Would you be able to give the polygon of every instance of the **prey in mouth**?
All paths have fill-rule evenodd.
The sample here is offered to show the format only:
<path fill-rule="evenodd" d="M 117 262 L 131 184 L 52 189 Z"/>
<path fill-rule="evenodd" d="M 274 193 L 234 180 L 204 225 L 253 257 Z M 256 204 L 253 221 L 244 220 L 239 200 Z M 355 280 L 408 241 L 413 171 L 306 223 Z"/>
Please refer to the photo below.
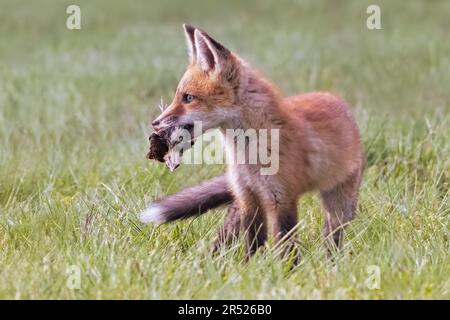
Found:
<path fill-rule="evenodd" d="M 147 159 L 154 160 L 165 163 L 168 168 L 173 171 L 181 164 L 183 153 L 187 150 L 194 144 L 194 140 L 191 138 L 192 134 L 193 126 L 189 124 L 182 126 L 176 126 L 153 132 L 149 138 L 149 142 L 150 146 L 147 155 Z"/>

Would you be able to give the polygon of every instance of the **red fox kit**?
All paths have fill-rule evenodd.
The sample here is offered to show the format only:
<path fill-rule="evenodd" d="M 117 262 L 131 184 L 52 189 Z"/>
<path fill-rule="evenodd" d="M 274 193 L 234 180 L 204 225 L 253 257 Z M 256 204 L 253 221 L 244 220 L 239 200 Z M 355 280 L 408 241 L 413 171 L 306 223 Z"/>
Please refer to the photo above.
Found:
<path fill-rule="evenodd" d="M 156 201 L 141 213 L 140 218 L 143 222 L 166 222 L 199 214 L 223 204 L 232 203 L 215 243 L 215 248 L 244 230 L 245 248 L 247 257 L 254 253 L 266 240 L 269 232 L 276 241 L 292 241 L 290 232 L 297 223 L 297 201 L 302 194 L 312 191 L 320 192 L 325 213 L 324 236 L 339 249 L 341 244 L 344 227 L 354 218 L 363 167 L 362 152 L 358 128 L 345 102 L 329 92 L 314 92 L 284 98 L 275 87 L 253 70 L 240 58 L 201 30 L 184 24 L 190 60 L 187 70 L 179 82 L 174 99 L 170 105 L 152 124 L 156 132 L 175 126 L 191 125 L 198 121 L 202 122 L 203 130 L 217 128 L 223 132 L 228 129 L 276 129 L 279 133 L 279 163 L 277 172 L 269 175 L 261 174 L 262 163 L 247 164 L 228 161 L 228 173 L 170 196 Z M 234 148 L 235 140 L 225 140 L 227 160 L 232 159 L 241 149 Z"/>

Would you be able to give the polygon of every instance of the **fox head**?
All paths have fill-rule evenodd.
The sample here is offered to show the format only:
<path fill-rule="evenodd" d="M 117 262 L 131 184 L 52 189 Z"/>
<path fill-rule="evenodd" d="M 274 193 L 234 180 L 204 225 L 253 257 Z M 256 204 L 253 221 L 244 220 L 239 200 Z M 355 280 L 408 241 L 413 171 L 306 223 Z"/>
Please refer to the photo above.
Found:
<path fill-rule="evenodd" d="M 186 39 L 189 57 L 189 64 L 177 87 L 175 95 L 172 102 L 152 124 L 155 130 L 159 131 L 174 126 L 188 126 L 193 125 L 195 121 L 201 121 L 203 131 L 219 127 L 229 119 L 234 113 L 233 107 L 237 98 L 237 90 L 239 86 L 239 67 L 241 63 L 239 58 L 203 31 L 188 25 L 183 25 Z"/>

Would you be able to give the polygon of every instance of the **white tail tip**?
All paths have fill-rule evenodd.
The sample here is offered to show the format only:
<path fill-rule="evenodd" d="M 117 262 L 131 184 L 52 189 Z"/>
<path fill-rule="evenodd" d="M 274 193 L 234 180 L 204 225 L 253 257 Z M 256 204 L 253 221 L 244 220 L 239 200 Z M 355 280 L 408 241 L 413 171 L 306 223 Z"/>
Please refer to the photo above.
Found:
<path fill-rule="evenodd" d="M 140 213 L 139 218 L 141 222 L 146 223 L 155 223 L 160 224 L 164 222 L 165 222 L 165 217 L 164 217 L 162 208 L 157 205 L 150 205 L 150 206 Z"/>

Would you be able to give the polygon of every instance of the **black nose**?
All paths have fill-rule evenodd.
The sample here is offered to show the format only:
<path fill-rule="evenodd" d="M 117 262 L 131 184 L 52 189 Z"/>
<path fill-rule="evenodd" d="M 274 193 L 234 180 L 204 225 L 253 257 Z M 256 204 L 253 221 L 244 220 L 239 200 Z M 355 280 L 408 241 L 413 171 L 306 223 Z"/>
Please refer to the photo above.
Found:
<path fill-rule="evenodd" d="M 161 120 L 156 120 L 152 122 L 152 124 L 153 128 L 157 131 L 159 127 L 160 121 Z"/>

